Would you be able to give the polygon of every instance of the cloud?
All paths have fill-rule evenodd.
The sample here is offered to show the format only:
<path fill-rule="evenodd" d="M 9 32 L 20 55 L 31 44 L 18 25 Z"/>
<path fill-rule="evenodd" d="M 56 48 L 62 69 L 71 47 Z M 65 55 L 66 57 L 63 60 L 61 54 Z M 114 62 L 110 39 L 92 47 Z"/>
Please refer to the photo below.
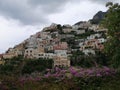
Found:
<path fill-rule="evenodd" d="M 72 25 L 79 21 L 86 21 L 93 18 L 94 15 L 99 11 L 105 11 L 108 9 L 105 7 L 106 6 L 101 4 L 90 2 L 92 1 L 88 0 L 90 1 L 86 0 L 82 1 L 84 0 L 79 0 L 76 2 L 71 0 L 71 2 L 69 2 L 65 5 L 64 10 L 61 14 L 61 12 L 55 14 L 51 14 L 49 17 L 51 21 L 52 22 L 56 23 L 55 22 L 62 24 L 72 24 Z"/>
<path fill-rule="evenodd" d="M 71 2 L 74 4 L 79 2 L 83 2 L 83 0 L 21 0 L 23 1 L 19 0 L 0 0 L 0 15 L 1 15 L 8 19 L 12 19 L 11 18 L 19 21 L 24 24 L 29 25 L 41 24 L 45 23 L 45 24 L 50 22 L 49 18 L 48 17 L 49 15 L 54 14 L 61 12 L 63 12 L 66 5 L 67 4 Z M 84 0 L 85 2 L 89 2 L 101 4 L 104 4 L 109 1 L 115 1 L 115 0 Z M 117 1 L 120 1 L 120 0 L 116 0 Z"/>
<path fill-rule="evenodd" d="M 40 23 L 38 24 L 48 23 L 49 21 L 47 17 L 48 15 L 52 13 L 59 12 L 63 5 L 68 0 L 60 0 L 62 1 L 58 0 L 21 0 L 23 1 L 19 0 L 0 0 L 0 14 L 4 16 L 9 19 L 10 18 L 18 20 L 24 24 L 36 24 Z"/>
<path fill-rule="evenodd" d="M 47 20 L 45 16 L 44 18 L 44 14 L 42 10 L 39 10 L 39 8 L 34 8 L 30 6 L 27 2 L 27 0 L 23 0 L 22 2 L 19 0 L 0 0 L 0 14 L 8 18 L 8 19 L 11 18 L 18 20 L 24 24 L 31 24 L 42 23 L 46 23 Z"/>
<path fill-rule="evenodd" d="M 69 1 L 71 0 L 29 0 L 29 3 L 34 6 L 41 6 L 41 8 L 45 11 L 43 12 L 48 13 L 59 12 L 60 9 L 61 11 L 62 6 L 63 8 L 65 4 Z"/>
<path fill-rule="evenodd" d="M 100 4 L 104 4 L 104 5 L 108 2 L 120 2 L 120 0 L 87 0 L 89 1 Z"/>
<path fill-rule="evenodd" d="M 21 23 L 15 20 L 11 19 L 9 19 L 9 20 L 1 16 L 0 17 L 0 44 L 1 42 L 0 47 L 0 53 L 4 52 L 5 51 L 10 47 L 13 47 L 26 39 L 29 38 L 30 35 L 34 34 L 39 31 L 40 31 L 42 27 L 38 26 L 24 25 L 18 24 Z"/>

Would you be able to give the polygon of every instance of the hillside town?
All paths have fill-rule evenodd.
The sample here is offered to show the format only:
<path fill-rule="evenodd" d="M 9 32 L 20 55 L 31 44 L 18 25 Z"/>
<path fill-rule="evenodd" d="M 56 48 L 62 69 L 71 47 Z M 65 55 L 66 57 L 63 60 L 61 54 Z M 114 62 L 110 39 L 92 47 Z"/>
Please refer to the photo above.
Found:
<path fill-rule="evenodd" d="M 0 90 L 120 90 L 120 17 L 120 0 L 23 0 L 22 2 L 19 0 L 0 0 L 0 22 L 1 20 L 0 29 L 1 27 L 0 34 L 1 41 L 0 54 Z M 101 9 L 103 11 L 97 11 Z M 93 18 L 90 17 L 93 16 Z"/>
<path fill-rule="evenodd" d="M 97 24 L 91 24 L 90 21 L 86 22 L 87 21 L 83 21 L 71 26 L 72 25 L 67 24 L 63 25 L 53 23 L 48 27 L 43 28 L 43 30 L 35 34 L 30 36 L 31 37 L 25 40 L 21 43 L 12 48 L 9 48 L 5 53 L 0 55 L 0 64 L 2 64 L 4 63 L 3 59 L 8 59 L 19 56 L 20 55 L 24 56 L 24 58 L 31 59 L 37 59 L 41 58 L 48 59 L 53 59 L 54 63 L 54 66 L 65 66 L 69 67 L 70 65 L 70 57 L 74 52 L 79 51 L 80 51 L 86 55 L 92 54 L 95 55 L 95 51 L 97 50 L 102 51 L 104 48 L 104 41 L 105 43 L 107 39 L 106 36 L 107 29 L 105 29 L 101 27 Z"/>

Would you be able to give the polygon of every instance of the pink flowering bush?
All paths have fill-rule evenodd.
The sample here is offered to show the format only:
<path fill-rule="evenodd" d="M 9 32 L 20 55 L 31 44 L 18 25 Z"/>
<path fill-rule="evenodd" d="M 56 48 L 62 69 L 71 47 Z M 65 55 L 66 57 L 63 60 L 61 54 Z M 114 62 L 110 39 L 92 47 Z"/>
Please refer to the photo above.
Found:
<path fill-rule="evenodd" d="M 62 81 L 66 79 L 82 78 L 84 79 L 94 77 L 99 77 L 97 78 L 101 77 L 112 76 L 116 74 L 116 71 L 113 69 L 107 67 L 97 68 L 78 68 L 70 67 L 68 70 L 59 68 L 57 67 L 53 68 L 55 69 L 49 69 L 45 70 L 47 71 L 47 73 L 43 75 L 39 75 L 33 76 L 32 75 L 26 76 L 23 77 L 23 75 L 19 80 L 21 83 L 21 85 L 25 83 L 27 80 L 27 82 L 29 81 L 34 82 L 45 81 L 50 82 L 52 81 L 57 82 Z M 67 75 L 68 74 L 70 75 Z"/>
<path fill-rule="evenodd" d="M 66 77 L 65 74 L 67 71 L 67 70 L 56 67 L 56 69 L 55 67 L 53 73 L 52 70 L 47 72 L 48 73 L 44 75 L 45 78 L 54 77 L 52 78 L 60 79 L 64 79 Z"/>
<path fill-rule="evenodd" d="M 72 76 L 77 77 L 92 77 L 97 76 L 95 77 L 109 76 L 113 75 L 117 72 L 115 70 L 107 67 L 97 68 L 96 67 L 85 69 L 87 68 L 82 68 L 76 69 L 72 67 L 70 67 L 69 70 L 72 75 Z"/>
<path fill-rule="evenodd" d="M 88 90 L 88 87 L 91 90 L 99 90 L 95 88 L 99 88 L 101 84 L 105 82 L 104 81 L 108 82 L 109 78 L 114 78 L 115 75 L 116 77 L 116 71 L 113 69 L 107 67 L 97 68 L 79 68 L 71 67 L 67 69 L 64 69 L 56 67 L 57 68 L 52 69 L 48 69 L 46 70 L 46 74 L 42 75 L 43 74 L 37 74 L 35 73 L 30 75 L 26 75 L 19 77 L 16 78 L 16 79 L 12 77 L 13 78 L 5 78 L 1 81 L 0 86 L 0 90 L 22 90 L 20 89 L 29 90 L 45 90 L 45 89 L 49 90 L 48 88 L 50 88 L 50 90 L 62 90 L 64 87 L 64 90 Z M 58 88 L 60 89 L 57 89 Z"/>
<path fill-rule="evenodd" d="M 106 67 L 98 68 L 95 67 L 91 68 L 77 68 L 71 67 L 67 70 L 56 67 L 54 70 L 54 72 L 52 69 L 47 72 L 48 73 L 44 75 L 44 78 L 48 78 L 53 77 L 51 78 L 61 79 L 61 80 L 66 78 L 70 78 L 70 77 L 65 74 L 69 73 L 71 77 L 72 78 L 77 77 L 85 78 L 86 77 L 97 77 L 110 76 L 115 75 L 116 71 L 114 69 Z"/>

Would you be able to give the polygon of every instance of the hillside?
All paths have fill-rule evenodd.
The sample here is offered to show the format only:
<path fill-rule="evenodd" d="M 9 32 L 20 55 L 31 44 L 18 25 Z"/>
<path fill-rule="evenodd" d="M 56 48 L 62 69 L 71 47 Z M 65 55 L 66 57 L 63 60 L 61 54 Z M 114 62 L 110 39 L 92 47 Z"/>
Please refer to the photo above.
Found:
<path fill-rule="evenodd" d="M 79 21 L 73 25 L 65 24 L 64 25 L 53 23 L 49 26 L 45 27 L 39 32 L 35 33 L 25 40 L 19 44 L 13 47 L 8 49 L 4 54 L 0 54 L 0 90 L 57 90 L 120 90 L 120 53 L 120 26 L 119 28 L 120 22 L 120 4 L 116 3 L 109 2 L 105 5 L 109 8 L 107 12 L 100 11 L 93 16 L 93 19 L 86 21 Z M 104 20 L 101 25 L 101 21 Z"/>
<path fill-rule="evenodd" d="M 92 19 L 89 21 L 93 24 L 99 24 L 104 18 L 107 12 L 105 12 L 99 11 L 98 13 L 94 15 Z"/>
<path fill-rule="evenodd" d="M 77 58 L 81 57 L 81 55 L 84 56 L 90 56 L 91 54 L 94 55 L 96 54 L 96 50 L 98 52 L 103 51 L 104 47 L 103 43 L 106 42 L 106 33 L 107 29 L 105 29 L 96 24 L 94 24 L 89 21 L 82 21 L 73 25 L 69 25 L 67 24 L 63 25 L 57 24 L 54 23 L 47 27 L 43 28 L 43 30 L 35 34 L 30 36 L 29 38 L 25 40 L 21 43 L 12 48 L 9 48 L 3 56 L 4 59 L 9 59 L 13 57 L 21 55 L 25 58 L 30 59 L 37 59 L 41 58 L 46 59 L 53 59 L 54 63 L 54 66 L 66 66 L 68 67 L 72 65 L 76 65 L 77 63 L 79 64 L 80 62 L 75 62 L 73 58 L 70 58 L 71 56 Z M 94 16 L 93 20 L 101 20 L 103 17 L 104 16 L 102 12 L 100 11 Z"/>

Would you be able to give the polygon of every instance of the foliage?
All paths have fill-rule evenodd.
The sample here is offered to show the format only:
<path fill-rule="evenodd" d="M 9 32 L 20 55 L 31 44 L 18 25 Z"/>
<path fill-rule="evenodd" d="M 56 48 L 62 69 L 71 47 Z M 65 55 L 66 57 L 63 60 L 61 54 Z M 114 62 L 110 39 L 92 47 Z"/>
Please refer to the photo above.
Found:
<path fill-rule="evenodd" d="M 108 66 L 108 59 L 105 55 L 105 54 L 99 51 L 98 52 L 97 50 L 95 55 L 89 54 L 91 55 L 83 55 L 85 54 L 80 51 L 77 51 L 73 53 L 71 57 L 70 55 L 71 65 L 74 66 L 78 66 L 86 68 L 87 66 L 87 68 L 90 67 L 104 66 Z"/>
<path fill-rule="evenodd" d="M 37 60 L 27 60 L 22 70 L 22 74 L 29 74 L 36 71 L 37 72 L 41 72 L 48 68 L 50 68 L 51 69 L 53 64 L 53 60 L 51 59 L 45 59 L 47 60 L 43 59 L 39 59 Z"/>
<path fill-rule="evenodd" d="M 71 56 L 71 60 L 70 58 L 71 62 L 71 65 L 74 66 L 78 66 L 86 68 L 87 66 L 87 68 L 90 67 L 94 67 L 95 66 L 93 62 L 94 59 L 93 56 L 80 55 L 78 56 Z"/>
<path fill-rule="evenodd" d="M 19 74 L 21 69 L 20 68 L 22 64 L 23 60 L 23 57 L 21 56 L 17 56 L 19 57 L 14 57 L 10 59 L 6 59 L 5 62 L 5 64 L 4 65 L 0 65 L 0 74 Z"/>
<path fill-rule="evenodd" d="M 43 76 L 37 75 L 32 75 L 19 77 L 13 76 L 0 76 L 0 90 L 34 90 L 118 90 L 120 89 L 119 85 L 120 81 L 119 82 L 120 76 L 120 75 L 115 72 L 114 70 L 107 67 L 99 68 L 91 68 L 87 69 L 83 68 L 76 69 L 73 67 L 71 67 L 67 70 L 56 67 L 57 68 L 46 70 L 49 72 Z M 69 75 L 66 74 L 68 73 L 72 75 L 72 77 Z"/>
<path fill-rule="evenodd" d="M 7 75 L 13 75 L 13 74 L 17 76 L 18 74 L 18 76 L 22 74 L 29 74 L 36 71 L 38 72 L 42 72 L 43 71 L 47 68 L 52 68 L 53 62 L 53 60 L 49 59 L 39 59 L 35 60 L 37 59 L 33 59 L 27 60 L 29 59 L 23 59 L 23 57 L 21 56 L 17 57 L 15 57 L 11 59 L 5 60 L 5 64 L 4 65 L 0 65 L 0 74 Z"/>
<path fill-rule="evenodd" d="M 120 17 L 119 19 L 120 15 L 120 5 L 118 3 L 112 4 L 114 3 L 110 2 L 106 4 L 107 8 L 108 6 L 109 8 L 107 12 L 107 14 L 105 18 L 102 23 L 103 26 L 108 29 L 108 40 L 106 44 L 105 45 L 105 52 L 108 56 L 110 60 L 110 65 L 111 65 L 116 68 L 119 68 L 120 66 L 120 53 L 119 55 L 120 51 Z"/>
<path fill-rule="evenodd" d="M 107 56 L 106 56 L 104 52 L 98 51 L 94 52 L 96 53 L 95 58 L 96 63 L 100 66 L 108 66 L 109 65 L 109 61 Z"/>

